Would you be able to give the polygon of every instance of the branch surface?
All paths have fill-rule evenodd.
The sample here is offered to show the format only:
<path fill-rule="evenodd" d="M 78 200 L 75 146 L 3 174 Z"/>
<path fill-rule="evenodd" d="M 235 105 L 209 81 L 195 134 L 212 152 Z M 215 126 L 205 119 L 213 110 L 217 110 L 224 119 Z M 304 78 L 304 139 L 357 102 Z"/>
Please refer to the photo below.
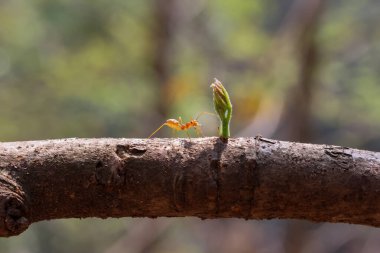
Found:
<path fill-rule="evenodd" d="M 156 217 L 160 216 L 175 217 L 194 216 L 202 218 L 223 218 L 232 217 L 250 219 L 295 218 L 323 222 L 344 222 L 380 226 L 380 153 L 328 145 L 319 145 L 285 142 L 258 137 L 229 139 L 226 143 L 217 138 L 179 139 L 70 139 L 0 143 L 0 237 L 16 235 L 26 230 L 31 223 L 48 219 L 98 217 Z"/>

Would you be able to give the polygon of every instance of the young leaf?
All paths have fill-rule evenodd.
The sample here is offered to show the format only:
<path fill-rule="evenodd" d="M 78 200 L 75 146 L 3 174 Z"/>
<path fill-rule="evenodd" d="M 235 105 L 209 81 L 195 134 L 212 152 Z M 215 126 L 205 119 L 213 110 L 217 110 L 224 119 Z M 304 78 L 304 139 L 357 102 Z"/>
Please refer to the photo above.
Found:
<path fill-rule="evenodd" d="M 213 83 L 209 86 L 213 89 L 213 96 L 214 108 L 220 119 L 221 123 L 219 129 L 219 133 L 220 137 L 224 139 L 228 139 L 230 136 L 230 122 L 232 115 L 232 106 L 228 93 L 220 81 L 215 78 Z"/>

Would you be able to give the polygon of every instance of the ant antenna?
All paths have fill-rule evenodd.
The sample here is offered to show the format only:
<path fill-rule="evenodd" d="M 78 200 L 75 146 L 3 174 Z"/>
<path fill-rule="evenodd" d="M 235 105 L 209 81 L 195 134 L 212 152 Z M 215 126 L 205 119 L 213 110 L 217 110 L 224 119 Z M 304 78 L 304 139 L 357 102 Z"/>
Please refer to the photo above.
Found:
<path fill-rule="evenodd" d="M 155 130 L 148 138 L 149 139 L 150 138 L 162 128 L 165 124 L 164 122 L 160 127 Z"/>
<path fill-rule="evenodd" d="M 204 111 L 204 112 L 199 113 L 196 118 L 197 121 L 198 119 L 199 118 L 203 115 L 205 114 L 210 115 L 217 117 L 217 115 L 216 114 Z"/>

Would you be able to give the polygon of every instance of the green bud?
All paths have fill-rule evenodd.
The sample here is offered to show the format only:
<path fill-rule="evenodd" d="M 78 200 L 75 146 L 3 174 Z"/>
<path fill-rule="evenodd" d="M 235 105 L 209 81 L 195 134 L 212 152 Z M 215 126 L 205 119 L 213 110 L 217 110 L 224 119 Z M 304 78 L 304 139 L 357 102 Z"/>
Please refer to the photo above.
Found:
<path fill-rule="evenodd" d="M 228 93 L 220 81 L 215 78 L 213 83 L 209 86 L 213 89 L 213 96 L 214 108 L 219 117 L 221 121 L 221 123 L 219 129 L 219 133 L 220 137 L 224 139 L 228 139 L 230 136 L 230 130 L 229 126 L 232 115 L 232 105 L 230 101 Z"/>

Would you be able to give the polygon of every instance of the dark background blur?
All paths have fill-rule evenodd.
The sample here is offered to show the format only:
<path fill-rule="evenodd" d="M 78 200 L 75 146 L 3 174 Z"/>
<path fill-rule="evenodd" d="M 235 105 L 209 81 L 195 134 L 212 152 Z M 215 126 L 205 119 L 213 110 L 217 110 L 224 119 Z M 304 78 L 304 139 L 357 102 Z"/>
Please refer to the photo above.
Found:
<path fill-rule="evenodd" d="M 153 0 L 149 1 L 101 0 L 0 0 L 0 141 L 9 141 L 72 137 L 112 137 L 145 138 L 166 119 L 181 116 L 186 121 L 203 111 L 213 111 L 210 84 L 214 76 L 220 79 L 229 91 L 234 108 L 232 124 L 233 137 L 261 135 L 286 140 L 340 145 L 380 151 L 380 28 L 380 2 L 376 0 L 276 0 L 258 1 L 236 0 Z M 202 252 L 328 252 L 334 253 L 353 252 L 380 252 L 380 230 L 364 226 L 341 224 L 315 224 L 304 221 L 274 220 L 270 221 L 218 220 L 204 221 L 194 218 L 172 219 L 125 219 L 58 220 L 34 224 L 24 233 L 11 239 L 0 239 L 0 252 L 28 253 L 33 252 L 161 252 L 197 253 Z M 216 135 L 218 123 L 213 117 L 205 115 L 200 119 L 205 135 Z M 157 137 L 171 137 L 170 131 L 166 129 L 158 132 Z"/>

